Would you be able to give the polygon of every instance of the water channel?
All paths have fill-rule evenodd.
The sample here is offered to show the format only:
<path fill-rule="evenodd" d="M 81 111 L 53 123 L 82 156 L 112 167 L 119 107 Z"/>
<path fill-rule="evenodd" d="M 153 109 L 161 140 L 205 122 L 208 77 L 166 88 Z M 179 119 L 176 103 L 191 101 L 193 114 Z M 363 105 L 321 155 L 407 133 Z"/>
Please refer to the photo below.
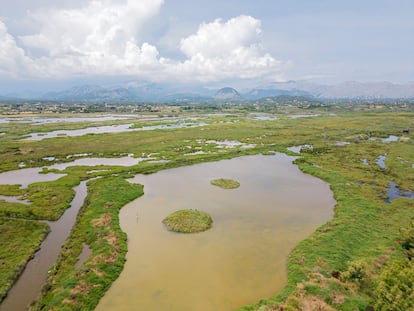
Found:
<path fill-rule="evenodd" d="M 284 287 L 287 279 L 286 262 L 289 253 L 295 245 L 332 217 L 335 202 L 328 185 L 320 180 L 302 173 L 292 162 L 292 158 L 281 153 L 274 156 L 250 156 L 162 171 L 148 176 L 137 175 L 132 181 L 144 184 L 145 195 L 122 208 L 120 215 L 121 226 L 128 236 L 127 262 L 120 276 L 100 302 L 96 310 L 100 311 L 143 310 L 199 311 L 208 310 L 230 310 L 248 304 L 256 303 L 260 299 L 274 295 Z M 167 231 L 161 222 L 164 217 L 177 209 L 198 209 L 209 213 L 214 221 L 212 230 L 197 234 L 178 234 Z M 223 177 L 238 180 L 241 185 L 238 189 L 226 190 L 210 185 L 210 180 Z"/>
<path fill-rule="evenodd" d="M 0 311 L 22 310 L 26 310 L 32 301 L 36 299 L 40 294 L 41 288 L 47 278 L 49 269 L 56 261 L 60 252 L 61 247 L 68 236 L 75 222 L 78 212 L 86 197 L 87 193 L 86 181 L 82 181 L 80 185 L 74 188 L 76 193 L 70 208 L 66 210 L 62 217 L 58 221 L 52 222 L 47 222 L 52 230 L 42 243 L 40 250 L 35 254 L 34 258 L 30 260 L 22 274 L 9 292 L 5 299 L 0 305 Z"/>

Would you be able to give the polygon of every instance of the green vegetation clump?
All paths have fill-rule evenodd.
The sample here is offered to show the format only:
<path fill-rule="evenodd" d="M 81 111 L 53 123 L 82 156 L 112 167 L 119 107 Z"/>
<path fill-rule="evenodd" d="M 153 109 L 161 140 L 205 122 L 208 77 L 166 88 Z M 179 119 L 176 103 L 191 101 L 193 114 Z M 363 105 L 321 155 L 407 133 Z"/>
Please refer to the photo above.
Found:
<path fill-rule="evenodd" d="M 234 180 L 230 179 L 220 178 L 221 179 L 216 179 L 211 181 L 210 183 L 215 186 L 217 186 L 224 189 L 234 189 L 240 187 L 240 183 Z"/>
<path fill-rule="evenodd" d="M 376 310 L 382 311 L 389 310 L 395 311 L 406 310 L 411 310 L 414 306 L 414 260 L 413 256 L 414 244 L 414 221 L 412 221 L 407 228 L 402 228 L 401 231 L 402 238 L 400 243 L 407 258 L 394 260 L 390 261 L 385 267 L 376 281 L 376 286 L 373 291 Z"/>
<path fill-rule="evenodd" d="M 211 216 L 206 213 L 197 210 L 193 210 L 180 210 L 173 213 L 168 216 L 162 221 L 167 227 L 171 231 L 182 233 L 193 233 L 205 231 L 211 228 L 213 220 L 212 220 Z"/>
<path fill-rule="evenodd" d="M 398 260 L 394 261 L 387 266 L 381 274 L 374 292 L 376 310 L 383 311 L 396 311 L 411 310 L 414 305 L 414 263 L 406 259 L 404 260 Z"/>

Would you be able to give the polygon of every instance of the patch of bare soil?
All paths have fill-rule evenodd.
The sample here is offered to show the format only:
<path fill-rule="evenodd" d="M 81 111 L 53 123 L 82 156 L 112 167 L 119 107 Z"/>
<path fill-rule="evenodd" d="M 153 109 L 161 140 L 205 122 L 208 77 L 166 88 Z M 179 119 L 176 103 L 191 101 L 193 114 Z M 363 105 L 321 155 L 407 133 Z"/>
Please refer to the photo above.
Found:
<path fill-rule="evenodd" d="M 98 227 L 103 227 L 108 226 L 111 222 L 111 214 L 109 213 L 104 213 L 106 214 L 102 214 L 99 218 L 91 220 L 92 225 L 97 228 Z"/>

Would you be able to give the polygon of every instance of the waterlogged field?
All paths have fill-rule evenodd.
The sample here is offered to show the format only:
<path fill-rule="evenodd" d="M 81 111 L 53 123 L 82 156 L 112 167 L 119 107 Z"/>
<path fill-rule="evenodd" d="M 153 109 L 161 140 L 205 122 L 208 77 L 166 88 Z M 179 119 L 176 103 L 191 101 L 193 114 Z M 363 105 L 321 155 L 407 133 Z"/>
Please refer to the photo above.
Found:
<path fill-rule="evenodd" d="M 255 154 L 273 154 L 277 151 L 300 156 L 295 162 L 302 171 L 329 183 L 336 202 L 333 218 L 297 245 L 287 259 L 287 283 L 282 291 L 274 292 L 273 297 L 259 297 L 243 310 L 277 310 L 282 307 L 286 310 L 364 310 L 369 304 L 380 310 L 408 310 L 413 307 L 414 266 L 412 262 L 414 246 L 414 203 L 412 194 L 414 182 L 414 115 L 410 106 L 362 105 L 346 109 L 342 107 L 297 107 L 257 106 L 254 111 L 248 107 L 232 105 L 219 108 L 195 107 L 165 107 L 165 112 L 181 118 L 198 118 L 197 127 L 157 126 L 171 122 L 154 115 L 139 116 L 132 114 L 130 119 L 69 122 L 51 122 L 36 124 L 29 122 L 0 122 L 0 172 L 40 167 L 43 176 L 62 174 L 23 186 L 3 182 L 0 186 L 0 285 L 0 299 L 4 299 L 26 264 L 39 247 L 49 229 L 44 220 L 58 220 L 74 198 L 74 188 L 82 181 L 88 181 L 88 195 L 69 237 L 63 246 L 57 262 L 50 270 L 37 303 L 33 306 L 33 310 L 93 310 L 123 269 L 127 249 L 126 236 L 119 227 L 118 213 L 122 207 L 145 192 L 141 185 L 128 183 L 127 179 L 137 174 L 148 174 L 167 169 Z M 25 139 L 33 133 L 46 133 L 59 130 L 76 130 L 99 126 L 132 123 L 137 128 L 155 125 L 152 130 L 83 135 L 75 137 L 66 136 L 36 140 Z M 128 166 L 112 165 L 91 165 L 52 167 L 58 163 L 65 163 L 84 158 L 119 158 L 128 156 L 141 159 L 136 163 Z M 82 264 L 77 264 L 87 244 L 91 254 Z"/>

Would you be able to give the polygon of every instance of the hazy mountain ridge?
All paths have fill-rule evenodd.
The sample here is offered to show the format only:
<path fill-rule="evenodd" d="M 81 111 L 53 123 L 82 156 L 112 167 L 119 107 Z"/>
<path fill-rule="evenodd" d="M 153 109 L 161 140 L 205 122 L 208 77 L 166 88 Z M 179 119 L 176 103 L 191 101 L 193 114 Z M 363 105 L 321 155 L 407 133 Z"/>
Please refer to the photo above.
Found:
<path fill-rule="evenodd" d="M 333 85 L 321 85 L 306 81 L 288 81 L 286 82 L 275 82 L 253 90 L 265 90 L 268 92 L 274 92 L 279 91 L 283 95 L 296 95 L 311 96 L 323 99 L 380 99 L 403 98 L 414 98 L 414 81 L 406 84 L 394 84 L 390 82 L 366 82 L 348 81 Z"/>
<path fill-rule="evenodd" d="M 56 92 L 48 93 L 41 97 L 45 99 L 62 100 L 66 100 L 70 101 L 75 100 L 87 100 L 91 101 L 98 100 L 125 100 L 132 99 L 134 96 L 125 88 L 107 88 L 97 85 L 86 85 L 82 86 L 77 86 L 61 92 Z"/>
<path fill-rule="evenodd" d="M 242 99 L 242 97 L 239 92 L 235 89 L 230 87 L 220 88 L 215 94 L 214 97 L 215 100 L 238 100 Z"/>
<path fill-rule="evenodd" d="M 394 84 L 386 81 L 382 82 L 375 82 L 363 83 L 352 81 L 344 82 L 327 88 L 323 93 L 322 91 L 321 97 L 326 98 L 343 98 L 366 99 L 374 99 L 397 98 L 414 98 L 414 81 L 406 84 Z"/>
<path fill-rule="evenodd" d="M 158 84 L 139 81 L 134 81 L 122 84 L 110 86 L 92 85 L 83 85 L 57 92 L 51 92 L 32 99 L 75 101 L 104 101 L 113 102 L 118 101 L 122 102 L 129 101 L 146 101 L 150 102 L 159 101 L 181 102 L 196 101 L 230 100 L 232 101 L 257 99 L 284 95 L 312 97 L 320 99 L 403 99 L 414 98 L 414 82 L 403 84 L 396 84 L 389 82 L 369 82 L 365 83 L 353 81 L 345 82 L 333 85 L 324 85 L 306 81 L 273 82 L 258 86 L 242 93 L 231 87 L 227 87 L 216 90 L 200 87 L 194 88 L 188 87 L 184 88 L 179 86 Z M 0 94 L 0 99 L 28 98 L 27 93 L 23 94 Z"/>

